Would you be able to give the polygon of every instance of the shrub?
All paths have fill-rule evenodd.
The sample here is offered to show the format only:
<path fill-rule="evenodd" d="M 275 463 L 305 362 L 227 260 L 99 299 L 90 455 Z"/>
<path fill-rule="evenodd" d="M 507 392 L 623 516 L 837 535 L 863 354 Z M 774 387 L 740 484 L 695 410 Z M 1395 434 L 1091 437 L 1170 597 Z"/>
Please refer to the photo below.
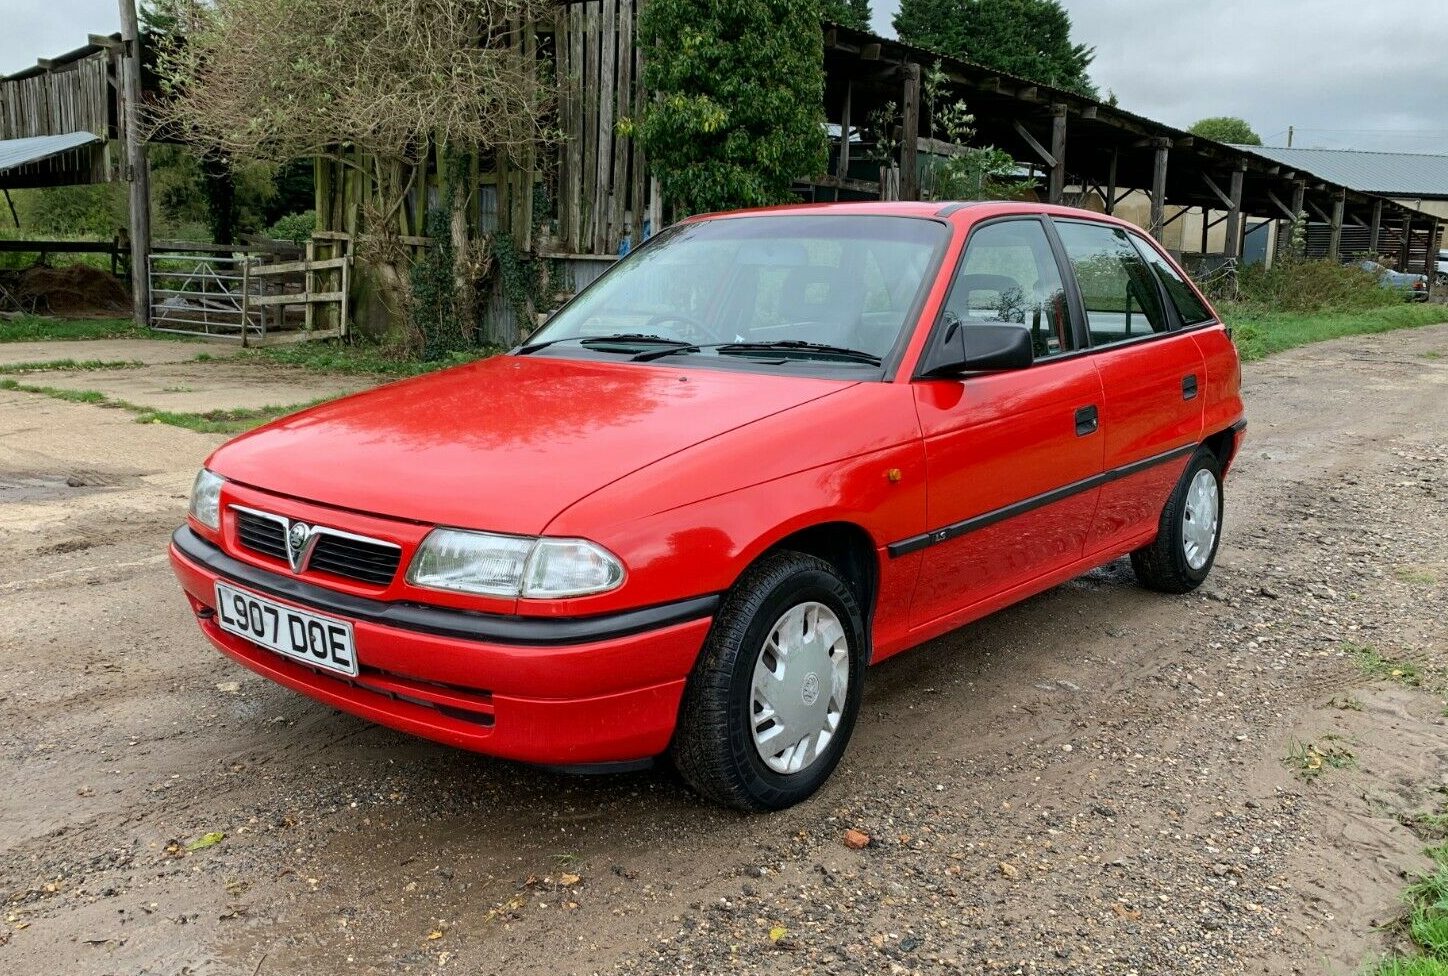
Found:
<path fill-rule="evenodd" d="M 316 226 L 316 219 L 314 210 L 308 210 L 304 212 L 288 214 L 278 219 L 267 231 L 267 236 L 275 240 L 289 241 L 299 245 L 305 243 L 311 236 Z"/>
<path fill-rule="evenodd" d="M 1256 264 L 1241 269 L 1237 277 L 1237 294 L 1227 301 L 1246 313 L 1277 312 L 1308 313 L 1361 310 L 1399 303 L 1402 297 L 1381 287 L 1373 273 L 1354 264 L 1345 265 L 1329 260 L 1301 260 L 1288 257 L 1277 260 L 1269 269 Z"/>

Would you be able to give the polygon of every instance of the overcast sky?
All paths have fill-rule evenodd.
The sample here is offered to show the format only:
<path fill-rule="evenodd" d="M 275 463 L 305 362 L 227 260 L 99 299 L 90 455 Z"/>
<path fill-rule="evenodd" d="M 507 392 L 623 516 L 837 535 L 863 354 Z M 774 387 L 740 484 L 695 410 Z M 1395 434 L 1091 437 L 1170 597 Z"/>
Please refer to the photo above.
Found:
<path fill-rule="evenodd" d="M 1206 115 L 1233 115 L 1245 118 L 1269 145 L 1285 145 L 1289 124 L 1297 128 L 1294 146 L 1448 153 L 1448 78 L 1443 51 L 1448 41 L 1448 2 L 1432 0 L 1065 0 L 1077 40 L 1097 48 L 1091 74 L 1103 91 L 1114 91 L 1124 109 L 1183 128 Z M 119 28 L 117 0 L 0 0 L 0 73 L 9 73 L 84 44 L 88 33 L 109 33 Z M 876 30 L 893 37 L 889 22 L 899 0 L 874 0 Z"/>

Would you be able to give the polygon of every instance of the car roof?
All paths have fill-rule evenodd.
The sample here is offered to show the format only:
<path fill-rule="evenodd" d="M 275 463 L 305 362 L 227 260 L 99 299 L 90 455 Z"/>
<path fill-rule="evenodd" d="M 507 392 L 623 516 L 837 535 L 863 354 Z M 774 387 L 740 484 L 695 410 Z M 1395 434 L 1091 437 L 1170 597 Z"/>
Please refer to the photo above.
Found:
<path fill-rule="evenodd" d="M 973 220 L 999 215 L 1041 214 L 1093 220 L 1139 230 L 1134 225 L 1113 216 L 1077 208 L 1026 201 L 995 200 L 991 201 L 866 201 L 788 204 L 777 206 L 700 214 L 687 219 L 691 221 L 711 220 L 764 215 L 867 215 L 938 219 L 949 219 L 954 215 Z"/>

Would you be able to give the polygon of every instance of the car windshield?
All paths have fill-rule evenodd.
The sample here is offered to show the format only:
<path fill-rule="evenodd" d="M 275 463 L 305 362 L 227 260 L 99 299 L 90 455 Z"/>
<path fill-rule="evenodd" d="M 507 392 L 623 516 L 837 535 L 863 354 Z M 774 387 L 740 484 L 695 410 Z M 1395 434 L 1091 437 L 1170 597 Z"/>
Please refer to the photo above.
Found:
<path fill-rule="evenodd" d="M 936 265 L 949 233 L 943 224 L 929 219 L 876 215 L 765 215 L 713 219 L 678 225 L 659 235 L 568 304 L 518 352 L 647 362 L 688 358 L 695 362 L 769 369 L 878 369 L 897 344 Z"/>

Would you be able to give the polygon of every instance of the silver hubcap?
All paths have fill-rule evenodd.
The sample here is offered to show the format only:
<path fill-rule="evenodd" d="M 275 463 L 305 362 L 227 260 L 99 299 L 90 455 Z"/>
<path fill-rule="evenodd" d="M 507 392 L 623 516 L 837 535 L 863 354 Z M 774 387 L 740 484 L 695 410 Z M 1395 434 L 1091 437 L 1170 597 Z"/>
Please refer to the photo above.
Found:
<path fill-rule="evenodd" d="M 1197 472 L 1187 490 L 1182 536 L 1185 559 L 1192 570 L 1200 570 L 1207 562 L 1212 552 L 1219 526 L 1219 489 L 1216 479 L 1209 470 L 1203 469 Z"/>
<path fill-rule="evenodd" d="M 825 752 L 840 723 L 848 691 L 850 675 L 849 648 L 845 629 L 832 609 L 817 602 L 805 602 L 786 611 L 774 625 L 764 643 L 754 669 L 751 696 L 751 734 L 759 757 L 777 774 L 797 773 L 811 765 Z"/>

